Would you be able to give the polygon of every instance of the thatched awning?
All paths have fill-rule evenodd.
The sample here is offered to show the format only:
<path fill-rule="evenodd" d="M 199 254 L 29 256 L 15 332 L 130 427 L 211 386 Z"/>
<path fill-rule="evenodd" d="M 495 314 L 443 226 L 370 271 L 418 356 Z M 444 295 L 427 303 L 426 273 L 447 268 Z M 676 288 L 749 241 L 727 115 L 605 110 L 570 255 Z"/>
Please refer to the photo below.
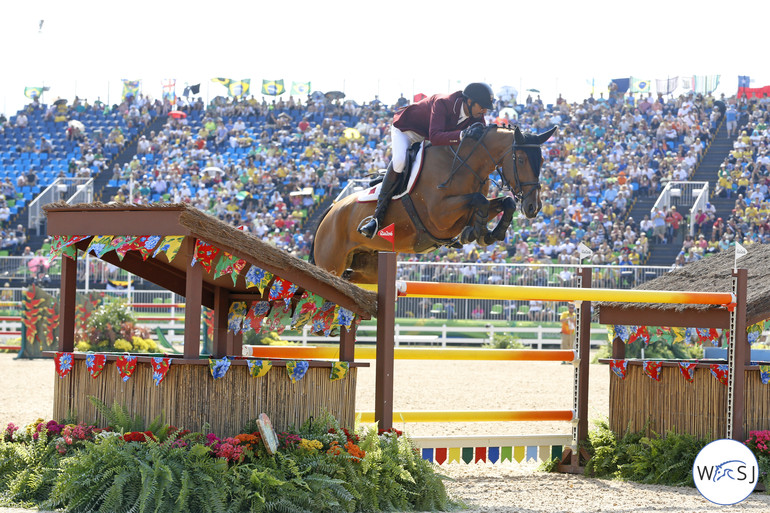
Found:
<path fill-rule="evenodd" d="M 201 239 L 254 265 L 290 281 L 300 287 L 315 293 L 367 317 L 375 317 L 377 310 L 377 294 L 359 287 L 261 240 L 252 234 L 237 229 L 199 210 L 183 204 L 155 204 L 143 206 L 124 204 L 112 204 L 94 203 L 71 205 L 61 202 L 44 206 L 48 219 L 49 235 L 184 235 Z M 203 280 L 230 289 L 233 293 L 244 292 L 244 285 L 233 286 L 229 277 L 225 276 L 215 280 L 210 276 L 205 276 Z M 179 262 L 168 263 L 154 258 L 154 265 L 165 265 L 171 273 L 186 273 L 187 263 Z M 134 265 L 129 268 L 130 260 L 112 259 L 108 261 L 144 278 L 141 265 Z M 331 293 L 337 297 L 327 297 Z"/>
<path fill-rule="evenodd" d="M 732 273 L 734 266 L 734 248 L 674 270 L 638 286 L 635 290 L 688 291 L 705 292 L 732 292 Z M 752 324 L 770 318 L 770 245 L 753 244 L 748 247 L 748 254 L 738 260 L 738 266 L 748 270 L 747 299 L 747 323 Z M 725 314 L 726 308 L 705 305 L 652 303 L 643 305 L 646 309 L 670 314 L 674 313 L 683 314 L 694 313 L 719 316 Z M 630 310 L 638 309 L 639 305 L 619 302 L 604 302 L 598 304 L 600 313 L 603 307 L 607 309 Z"/>

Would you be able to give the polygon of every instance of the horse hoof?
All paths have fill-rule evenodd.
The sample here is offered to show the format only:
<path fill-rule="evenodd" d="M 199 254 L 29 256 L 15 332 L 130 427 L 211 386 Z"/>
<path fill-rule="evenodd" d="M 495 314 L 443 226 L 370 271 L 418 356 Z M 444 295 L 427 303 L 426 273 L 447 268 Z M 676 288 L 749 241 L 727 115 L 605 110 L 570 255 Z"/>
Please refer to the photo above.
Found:
<path fill-rule="evenodd" d="M 462 244 L 466 244 L 475 240 L 475 230 L 470 226 L 466 226 L 462 231 L 459 236 L 459 240 Z"/>

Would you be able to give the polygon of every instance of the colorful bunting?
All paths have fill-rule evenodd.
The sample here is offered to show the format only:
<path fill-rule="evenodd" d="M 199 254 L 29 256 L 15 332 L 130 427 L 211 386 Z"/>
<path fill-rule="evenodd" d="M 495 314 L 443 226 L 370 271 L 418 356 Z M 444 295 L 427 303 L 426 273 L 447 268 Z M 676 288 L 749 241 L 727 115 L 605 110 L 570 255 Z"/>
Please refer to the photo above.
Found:
<path fill-rule="evenodd" d="M 747 328 L 747 339 L 750 344 L 754 344 L 759 338 L 761 334 L 764 329 L 765 322 L 761 321 L 752 325 Z"/>
<path fill-rule="evenodd" d="M 270 310 L 272 305 L 267 301 L 255 301 L 249 309 L 243 324 L 243 329 L 246 330 L 247 326 L 257 332 L 261 331 L 263 320 Z"/>
<path fill-rule="evenodd" d="M 611 370 L 615 373 L 615 375 L 624 380 L 626 378 L 628 361 L 627 360 L 613 359 L 610 362 L 610 366 Z"/>
<path fill-rule="evenodd" d="M 224 377 L 230 367 L 231 363 L 230 359 L 226 356 L 221 359 L 215 359 L 209 358 L 209 365 L 211 373 L 215 380 Z"/>
<path fill-rule="evenodd" d="M 720 381 L 723 385 L 728 386 L 728 381 L 729 369 L 727 364 L 711 364 L 710 368 L 712 375 Z"/>
<path fill-rule="evenodd" d="M 244 301 L 235 301 L 230 306 L 228 313 L 228 330 L 236 334 L 241 332 L 243 323 L 246 316 L 247 308 L 247 303 Z"/>
<path fill-rule="evenodd" d="M 333 362 L 330 377 L 329 379 L 332 381 L 343 379 L 348 373 L 349 369 L 349 362 L 343 361 L 336 361 L 338 362 Z"/>
<path fill-rule="evenodd" d="M 213 267 L 214 259 L 219 254 L 220 249 L 199 239 L 196 242 L 195 250 L 191 265 L 194 266 L 199 261 L 207 273 L 210 273 Z"/>
<path fill-rule="evenodd" d="M 651 378 L 656 381 L 660 381 L 660 370 L 662 366 L 662 361 L 643 361 L 643 365 L 644 373 L 648 375 Z"/>
<path fill-rule="evenodd" d="M 335 303 L 326 300 L 314 315 L 312 321 L 312 327 L 311 329 L 312 333 L 323 333 L 327 336 L 331 331 L 334 317 Z"/>
<path fill-rule="evenodd" d="M 86 366 L 92 378 L 94 379 L 100 375 L 104 368 L 106 363 L 106 355 L 100 354 L 88 353 L 86 357 Z"/>
<path fill-rule="evenodd" d="M 291 328 L 294 330 L 302 329 L 313 317 L 325 300 L 316 294 L 305 292 L 297 305 L 292 319 Z"/>
<path fill-rule="evenodd" d="M 172 262 L 176 257 L 184 240 L 184 236 L 165 236 L 152 254 L 153 258 L 160 254 L 164 254 L 169 262 Z"/>
<path fill-rule="evenodd" d="M 151 363 L 153 370 L 153 381 L 157 387 L 165 378 L 167 374 L 170 367 L 171 358 L 165 357 L 152 357 Z"/>
<path fill-rule="evenodd" d="M 158 245 L 160 243 L 161 237 L 156 235 L 151 236 L 142 236 L 138 237 L 135 241 L 136 246 L 142 257 L 144 261 L 153 254 L 155 249 Z"/>
<path fill-rule="evenodd" d="M 260 293 L 263 294 L 265 289 L 273 277 L 272 273 L 264 270 L 256 266 L 251 266 L 246 275 L 246 284 L 247 288 L 257 287 Z"/>
<path fill-rule="evenodd" d="M 72 370 L 73 366 L 73 357 L 72 353 L 57 352 L 54 359 L 55 361 L 55 365 L 56 373 L 62 378 L 68 374 Z"/>
<path fill-rule="evenodd" d="M 102 256 L 111 249 L 111 242 L 114 237 L 115 236 L 108 235 L 104 236 L 94 236 L 86 250 L 86 253 L 93 251 L 94 255 L 98 257 Z"/>
<path fill-rule="evenodd" d="M 260 377 L 264 376 L 269 372 L 272 367 L 272 362 L 268 360 L 260 360 L 247 360 L 248 370 L 249 368 L 249 374 L 253 377 Z"/>
<path fill-rule="evenodd" d="M 770 383 L 770 365 L 760 365 L 760 377 L 762 384 L 768 384 L 769 381 Z"/>
<path fill-rule="evenodd" d="M 270 290 L 268 299 L 271 301 L 282 299 L 288 305 L 291 299 L 298 288 L 297 286 L 289 281 L 282 278 L 278 278 L 274 280 Z"/>
<path fill-rule="evenodd" d="M 685 338 L 685 332 L 686 332 L 685 328 L 679 327 L 672 327 L 671 332 L 673 336 L 673 342 L 671 342 L 675 344 L 677 343 L 684 342 Z"/>
<path fill-rule="evenodd" d="M 694 371 L 697 365 L 697 362 L 689 362 L 679 361 L 679 367 L 681 372 L 684 378 L 690 383 L 694 383 Z"/>
<path fill-rule="evenodd" d="M 281 335 L 287 326 L 291 324 L 291 306 L 281 302 L 277 302 L 273 304 L 270 314 L 263 323 L 261 330 L 264 333 L 274 331 Z"/>
<path fill-rule="evenodd" d="M 132 375 L 136 368 L 137 364 L 137 357 L 127 354 L 118 357 L 116 361 L 117 366 L 121 377 L 124 382 L 128 381 Z"/>
<path fill-rule="evenodd" d="M 136 239 L 136 236 L 115 236 L 111 242 L 111 246 L 114 248 L 116 253 L 121 261 L 122 261 L 125 256 L 127 252 L 133 249 L 133 244 Z"/>
<path fill-rule="evenodd" d="M 76 243 L 89 237 L 90 236 L 53 236 L 52 243 L 50 250 L 50 257 L 52 259 L 63 254 L 65 249 L 68 248 L 74 251 L 75 247 L 71 247 Z"/>
<path fill-rule="evenodd" d="M 303 378 L 307 371 L 309 367 L 309 361 L 299 360 L 300 361 L 291 360 L 292 361 L 287 361 L 286 366 L 287 371 L 292 383 L 295 383 Z"/>
<path fill-rule="evenodd" d="M 349 332 L 353 322 L 354 316 L 353 312 L 349 310 L 339 306 L 335 307 L 335 316 L 332 323 L 333 326 L 343 327 Z"/>
<path fill-rule="evenodd" d="M 650 341 L 650 336 L 648 330 L 646 326 L 632 326 L 632 331 L 629 337 L 628 344 L 634 343 L 637 339 L 641 339 L 646 347 Z"/>
<path fill-rule="evenodd" d="M 620 338 L 623 343 L 628 343 L 630 335 L 629 329 L 623 325 L 613 325 L 615 337 Z"/>

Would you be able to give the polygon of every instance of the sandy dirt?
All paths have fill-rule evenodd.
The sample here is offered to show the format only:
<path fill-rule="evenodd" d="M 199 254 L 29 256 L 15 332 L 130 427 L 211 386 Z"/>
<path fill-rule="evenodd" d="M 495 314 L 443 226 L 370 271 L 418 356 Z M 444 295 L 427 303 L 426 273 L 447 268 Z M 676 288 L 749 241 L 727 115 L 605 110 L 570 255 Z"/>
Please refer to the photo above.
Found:
<path fill-rule="evenodd" d="M 472 512 L 643 512 L 652 511 L 685 512 L 770 512 L 770 495 L 756 493 L 739 505 L 727 507 L 710 503 L 694 489 L 645 485 L 588 478 L 581 476 L 538 472 L 534 464 L 455 464 L 441 466 L 439 471 L 453 479 L 446 484 L 452 496 L 465 502 Z M 572 366 L 553 362 L 477 362 L 400 360 L 395 363 L 394 410 L 501 410 L 572 409 Z M 10 422 L 23 426 L 39 418 L 51 419 L 53 407 L 53 383 L 57 378 L 52 360 L 16 360 L 12 354 L 0 354 L 0 427 Z M 477 423 L 396 425 L 413 436 L 570 434 L 570 424 L 562 422 Z M 608 417 L 608 391 L 610 372 L 605 365 L 591 365 L 589 420 Z M 370 366 L 359 370 L 357 393 L 357 410 L 374 410 L 374 365 Z M 0 513 L 20 513 L 27 510 L 0 508 Z"/>

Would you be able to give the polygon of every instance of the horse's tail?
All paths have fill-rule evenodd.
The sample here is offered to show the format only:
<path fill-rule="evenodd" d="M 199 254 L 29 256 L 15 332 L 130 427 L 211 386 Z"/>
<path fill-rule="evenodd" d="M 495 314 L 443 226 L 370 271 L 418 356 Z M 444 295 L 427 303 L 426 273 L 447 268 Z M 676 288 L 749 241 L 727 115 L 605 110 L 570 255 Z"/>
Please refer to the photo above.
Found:
<path fill-rule="evenodd" d="M 310 246 L 309 253 L 310 251 L 309 258 L 308 262 L 315 265 L 314 256 L 314 248 L 316 235 L 319 227 L 323 220 L 328 214 L 334 205 L 333 202 L 323 213 L 320 218 L 313 233 L 313 239 Z"/>

